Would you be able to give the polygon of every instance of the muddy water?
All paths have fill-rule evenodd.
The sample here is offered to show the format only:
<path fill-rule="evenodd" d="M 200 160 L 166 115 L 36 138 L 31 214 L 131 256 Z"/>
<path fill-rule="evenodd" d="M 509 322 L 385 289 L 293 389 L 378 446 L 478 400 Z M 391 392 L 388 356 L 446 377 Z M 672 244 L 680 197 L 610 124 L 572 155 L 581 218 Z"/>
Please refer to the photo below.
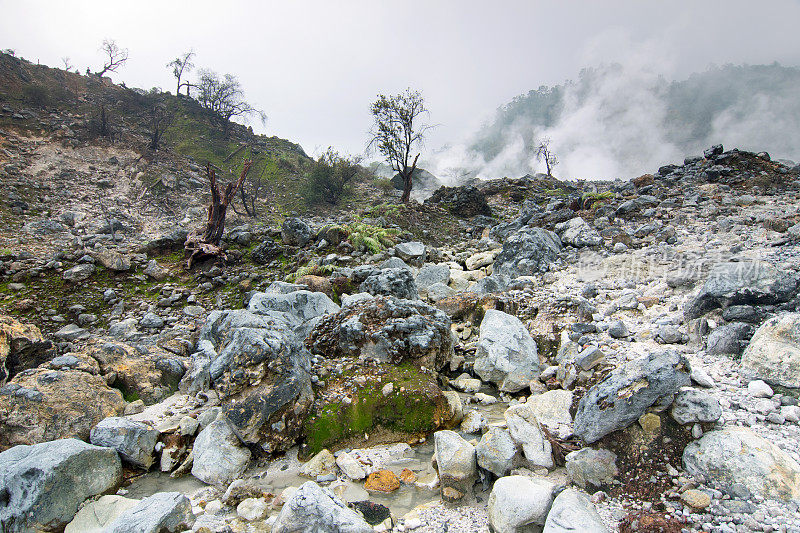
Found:
<path fill-rule="evenodd" d="M 419 485 L 401 485 L 400 489 L 390 494 L 369 493 L 364 489 L 363 482 L 356 482 L 341 478 L 326 485 L 344 500 L 350 502 L 368 500 L 390 507 L 393 516 L 400 517 L 421 504 L 441 500 L 439 488 L 432 490 L 420 485 L 428 484 L 436 479 L 436 472 L 432 465 L 433 449 L 433 438 L 414 446 L 408 452 L 381 465 L 388 469 L 399 475 L 405 467 L 417 474 Z M 269 462 L 259 463 L 249 468 L 243 477 L 253 479 L 266 491 L 278 495 L 287 487 L 298 487 L 310 479 L 299 474 L 302 464 L 297 458 L 298 450 L 294 447 L 284 455 Z M 136 479 L 127 488 L 127 497 L 142 498 L 158 492 L 176 491 L 190 496 L 207 485 L 188 474 L 178 479 L 171 479 L 167 473 L 151 472 Z M 465 410 L 474 409 L 480 411 L 489 425 L 503 423 L 503 413 L 509 404 L 499 401 L 494 405 L 465 404 Z M 487 496 L 476 485 L 477 504 L 484 502 Z M 476 440 L 481 436 L 460 433 L 467 441 Z M 472 395 L 461 394 L 463 403 Z M 497 393 L 487 389 L 487 393 Z"/>

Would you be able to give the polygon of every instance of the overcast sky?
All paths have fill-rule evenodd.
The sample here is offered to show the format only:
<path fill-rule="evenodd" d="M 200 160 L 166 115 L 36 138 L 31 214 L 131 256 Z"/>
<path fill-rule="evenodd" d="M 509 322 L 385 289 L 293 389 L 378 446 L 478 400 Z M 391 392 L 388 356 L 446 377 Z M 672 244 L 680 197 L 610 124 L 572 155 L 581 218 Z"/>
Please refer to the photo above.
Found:
<path fill-rule="evenodd" d="M 132 87 L 174 89 L 173 79 L 165 64 L 184 50 L 196 50 L 196 65 L 239 76 L 250 102 L 265 110 L 269 118 L 264 132 L 297 141 L 311 154 L 330 145 L 353 154 L 363 151 L 370 123 L 368 107 L 378 92 L 394 93 L 410 86 L 423 92 L 436 129 L 432 131 L 426 149 L 461 140 L 500 105 L 528 90 L 576 78 L 581 68 L 611 61 L 633 62 L 677 78 L 714 64 L 779 62 L 790 67 L 800 65 L 800 0 L 779 0 L 759 2 L 740 0 L 708 1 L 541 1 L 409 0 L 386 2 L 377 0 L 187 1 L 68 1 L 0 0 L 0 48 L 11 48 L 24 58 L 58 67 L 66 55 L 83 72 L 88 65 L 94 70 L 102 65 L 101 40 L 111 37 L 131 52 L 128 64 L 112 77 Z"/>

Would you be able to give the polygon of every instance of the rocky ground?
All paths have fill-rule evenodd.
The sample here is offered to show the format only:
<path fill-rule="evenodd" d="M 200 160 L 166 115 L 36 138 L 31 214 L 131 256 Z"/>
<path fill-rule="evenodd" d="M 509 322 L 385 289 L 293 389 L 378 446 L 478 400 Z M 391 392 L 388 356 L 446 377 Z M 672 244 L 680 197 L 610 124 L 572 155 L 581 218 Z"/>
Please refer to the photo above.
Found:
<path fill-rule="evenodd" d="M 39 136 L 11 126 L 0 132 L 0 178 L 4 190 L 0 247 L 0 522 L 6 531 L 62 530 L 71 531 L 488 531 L 800 531 L 800 406 L 800 277 L 800 168 L 758 154 L 715 148 L 631 181 L 566 183 L 542 176 L 497 180 L 438 190 L 425 204 L 397 206 L 393 194 L 363 185 L 371 203 L 318 214 L 247 219 L 231 214 L 225 238 L 227 261 L 186 270 L 182 248 L 187 232 L 203 220 L 204 182 L 199 167 L 176 157 L 157 195 L 141 173 L 154 171 L 129 148 L 71 141 L 71 135 Z M 19 109 L 3 108 L 10 121 L 27 119 Z"/>

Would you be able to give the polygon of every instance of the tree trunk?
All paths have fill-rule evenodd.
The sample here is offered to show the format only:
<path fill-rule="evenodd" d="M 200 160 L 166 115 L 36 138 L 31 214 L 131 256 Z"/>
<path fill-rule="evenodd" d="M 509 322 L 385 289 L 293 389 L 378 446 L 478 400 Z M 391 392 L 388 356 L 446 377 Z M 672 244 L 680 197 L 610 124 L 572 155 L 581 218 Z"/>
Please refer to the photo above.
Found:
<path fill-rule="evenodd" d="M 414 160 L 411 168 L 406 167 L 401 174 L 403 181 L 404 186 L 403 193 L 401 200 L 404 203 L 409 203 L 410 199 L 410 196 L 413 184 L 413 175 L 415 171 L 419 155 L 418 153 Z"/>
<path fill-rule="evenodd" d="M 207 165 L 207 175 L 209 179 L 212 197 L 208 210 L 208 220 L 201 236 L 194 232 L 187 237 L 185 248 L 189 255 L 187 265 L 189 269 L 196 259 L 204 257 L 220 257 L 224 259 L 225 255 L 219 245 L 224 231 L 225 219 L 228 206 L 243 183 L 251 165 L 251 160 L 246 160 L 239 178 L 236 182 L 229 183 L 221 196 L 218 186 L 215 173 L 211 165 Z"/>

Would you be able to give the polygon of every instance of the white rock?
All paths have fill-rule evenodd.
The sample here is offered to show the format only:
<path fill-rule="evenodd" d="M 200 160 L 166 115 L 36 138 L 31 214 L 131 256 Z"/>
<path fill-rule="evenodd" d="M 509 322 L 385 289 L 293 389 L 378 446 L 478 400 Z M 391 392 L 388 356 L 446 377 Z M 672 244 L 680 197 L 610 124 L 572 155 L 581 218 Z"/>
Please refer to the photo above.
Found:
<path fill-rule="evenodd" d="M 534 413 L 529 404 L 524 404 L 509 407 L 504 415 L 511 437 L 522 447 L 525 458 L 531 466 L 550 468 L 554 466 L 550 442 L 544 436 Z"/>
<path fill-rule="evenodd" d="M 747 389 L 749 394 L 753 397 L 758 398 L 771 398 L 774 394 L 772 388 L 766 383 L 762 380 L 755 380 L 748 383 Z"/>
<path fill-rule="evenodd" d="M 516 533 L 526 526 L 537 525 L 542 526 L 545 522 L 553 500 L 552 492 L 555 484 L 543 479 L 516 475 L 499 478 L 495 483 L 487 504 L 487 511 L 490 523 L 496 533 Z"/>
<path fill-rule="evenodd" d="M 254 521 L 263 519 L 267 515 L 269 508 L 269 504 L 265 498 L 247 498 L 237 505 L 237 515 L 241 518 L 247 521 Z"/>
<path fill-rule="evenodd" d="M 365 478 L 367 474 L 361 463 L 354 458 L 347 452 L 342 452 L 336 459 L 336 464 L 348 478 L 355 480 L 360 480 Z"/>

